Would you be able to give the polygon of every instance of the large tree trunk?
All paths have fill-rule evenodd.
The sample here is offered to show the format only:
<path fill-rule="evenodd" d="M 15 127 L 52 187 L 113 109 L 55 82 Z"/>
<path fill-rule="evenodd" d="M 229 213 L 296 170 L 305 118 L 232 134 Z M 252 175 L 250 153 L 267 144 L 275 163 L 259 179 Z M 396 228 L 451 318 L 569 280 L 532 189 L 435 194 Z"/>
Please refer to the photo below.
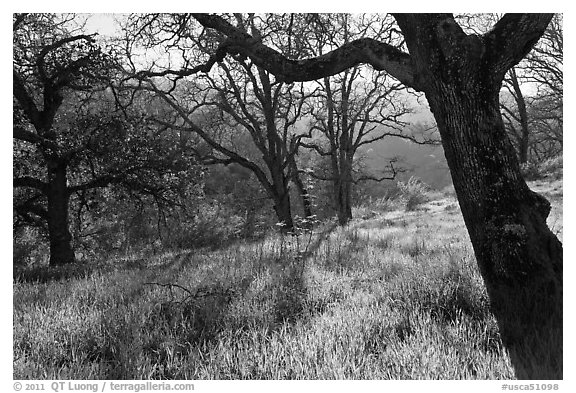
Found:
<path fill-rule="evenodd" d="M 274 196 L 274 209 L 279 222 L 282 226 L 282 232 L 289 232 L 293 230 L 294 225 L 291 210 L 291 205 L 290 198 L 288 190 L 285 190 L 285 192 Z"/>
<path fill-rule="evenodd" d="M 282 226 L 282 232 L 289 232 L 293 230 L 294 225 L 292 216 L 290 194 L 288 184 L 289 182 L 284 172 L 284 168 L 280 159 L 280 154 L 276 154 L 272 161 L 267 164 L 270 172 L 271 180 L 267 188 L 268 194 L 274 201 L 274 209 L 279 222 Z"/>
<path fill-rule="evenodd" d="M 337 213 L 339 226 L 345 226 L 352 218 L 351 198 L 352 178 L 352 163 L 341 147 L 340 150 L 332 154 L 331 159 L 333 183 L 333 193 L 335 208 Z M 341 138 L 340 143 L 346 143 Z"/>
<path fill-rule="evenodd" d="M 562 245 L 545 223 L 551 207 L 547 200 L 529 189 L 521 175 L 517 156 L 505 130 L 499 106 L 499 94 L 505 74 L 522 58 L 542 34 L 551 15 L 505 15 L 487 36 L 466 35 L 450 14 L 397 14 L 396 18 L 405 36 L 419 85 L 426 95 L 440 131 L 444 150 L 467 229 L 473 246 L 479 269 L 483 277 L 504 345 L 509 351 L 518 378 L 545 379 L 562 378 L 562 348 L 563 264 Z"/>
<path fill-rule="evenodd" d="M 338 218 L 339 225 L 343 226 L 349 223 L 352 218 L 351 195 L 351 182 L 350 182 L 343 178 L 336 180 L 334 186 L 335 199 Z"/>
<path fill-rule="evenodd" d="M 292 168 L 293 174 L 292 179 L 297 188 L 299 194 L 301 198 L 304 217 L 307 219 L 313 215 L 312 210 L 312 204 L 310 196 L 308 190 L 299 174 L 296 162 L 293 157 L 290 164 Z"/>
<path fill-rule="evenodd" d="M 503 342 L 508 347 L 518 378 L 551 379 L 562 378 L 562 312 L 563 298 L 562 275 L 563 267 L 562 244 L 547 226 L 546 221 L 551 206 L 546 199 L 530 190 L 521 176 L 515 153 L 506 133 L 499 109 L 498 90 L 481 88 L 478 81 L 468 80 L 468 88 L 464 95 L 460 86 L 439 81 L 426 94 L 442 135 L 443 145 L 457 195 L 481 273 L 484 279 L 495 315 L 498 321 Z M 473 83 L 477 88 L 470 88 Z"/>
<path fill-rule="evenodd" d="M 50 248 L 50 265 L 55 266 L 69 264 L 75 262 L 75 256 L 71 244 L 72 237 L 69 230 L 68 214 L 69 204 L 69 195 L 67 187 L 66 165 L 61 163 L 53 162 L 48 162 L 48 179 L 49 181 L 47 193 L 48 205 L 48 225 Z"/>
<path fill-rule="evenodd" d="M 304 216 L 305 219 L 309 219 L 313 216 L 311 199 L 306 187 L 298 175 L 295 175 L 294 182 L 296 185 L 301 199 Z"/>

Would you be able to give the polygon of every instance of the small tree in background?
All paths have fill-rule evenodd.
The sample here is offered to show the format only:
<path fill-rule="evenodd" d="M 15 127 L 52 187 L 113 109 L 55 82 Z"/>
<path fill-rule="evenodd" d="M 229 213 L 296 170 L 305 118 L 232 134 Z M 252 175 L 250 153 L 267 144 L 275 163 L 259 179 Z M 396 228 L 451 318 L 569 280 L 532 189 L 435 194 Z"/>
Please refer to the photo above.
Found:
<path fill-rule="evenodd" d="M 354 176 L 355 160 L 360 149 L 370 144 L 392 136 L 416 140 L 401 131 L 406 124 L 401 120 L 403 115 L 410 113 L 403 95 L 398 93 L 405 88 L 386 74 L 371 71 L 356 65 L 337 75 L 325 77 L 317 82 L 318 92 L 310 103 L 310 111 L 312 118 L 309 127 L 308 139 L 304 140 L 303 146 L 328 159 L 330 163 L 330 174 L 321 174 L 310 170 L 309 175 L 332 183 L 332 199 L 340 225 L 345 225 L 352 219 L 353 187 L 356 182 L 363 180 L 393 180 L 397 174 L 392 162 L 385 174 L 371 176 L 365 173 L 361 176 Z M 304 16 L 311 19 L 308 24 L 309 50 L 312 54 L 319 56 L 341 45 L 345 45 L 356 39 L 364 37 L 368 34 L 382 37 L 392 34 L 393 20 L 375 15 L 371 17 L 361 16 L 356 18 L 345 14 Z"/>

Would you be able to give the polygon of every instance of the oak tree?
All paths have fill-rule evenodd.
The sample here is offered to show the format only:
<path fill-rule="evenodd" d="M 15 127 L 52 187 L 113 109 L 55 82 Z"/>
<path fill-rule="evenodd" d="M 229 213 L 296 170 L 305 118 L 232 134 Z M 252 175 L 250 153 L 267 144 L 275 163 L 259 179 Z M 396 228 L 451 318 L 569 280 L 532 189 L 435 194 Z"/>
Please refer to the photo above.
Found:
<path fill-rule="evenodd" d="M 193 14 L 205 28 L 217 31 L 225 36 L 207 64 L 223 59 L 227 54 L 249 57 L 252 62 L 288 82 L 314 80 L 337 74 L 362 63 L 370 64 L 374 69 L 388 73 L 406 86 L 424 93 L 436 120 L 455 189 L 480 270 L 487 288 L 493 311 L 498 321 L 503 342 L 508 349 L 518 377 L 542 379 L 562 378 L 562 345 L 563 265 L 562 244 L 547 226 L 546 219 L 550 211 L 550 203 L 542 196 L 530 190 L 521 175 L 518 160 L 506 131 L 500 111 L 499 95 L 506 72 L 525 57 L 544 33 L 553 15 L 543 14 L 505 14 L 485 35 L 466 34 L 451 14 L 394 14 L 408 51 L 403 51 L 387 43 L 369 38 L 354 40 L 320 56 L 304 59 L 292 59 L 221 17 L 207 14 Z"/>
<path fill-rule="evenodd" d="M 17 224 L 34 225 L 46 230 L 50 246 L 50 266 L 73 263 L 75 258 L 70 227 L 70 212 L 72 199 L 80 217 L 84 207 L 95 204 L 92 190 L 118 185 L 143 194 L 152 195 L 158 200 L 163 198 L 173 184 L 166 179 L 170 173 L 185 169 L 189 161 L 171 141 L 156 136 L 154 125 L 147 121 L 145 111 L 135 105 L 129 108 L 118 108 L 118 99 L 112 84 L 117 75 L 116 59 L 102 49 L 94 36 L 84 35 L 74 15 L 14 14 L 13 111 L 14 164 L 14 207 Z"/>
<path fill-rule="evenodd" d="M 75 148 L 67 149 L 56 125 L 59 120 L 58 115 L 64 103 L 64 95 L 70 91 L 80 93 L 90 90 L 103 79 L 102 71 L 107 60 L 106 56 L 95 43 L 93 37 L 82 34 L 71 34 L 65 25 L 71 20 L 53 15 L 15 14 L 13 18 L 13 79 L 14 121 L 13 134 L 17 148 L 26 144 L 33 145 L 32 150 L 37 153 L 36 158 L 42 160 L 42 170 L 35 173 L 21 173 L 15 168 L 14 187 L 25 187 L 33 190 L 24 201 L 16 205 L 16 211 L 29 218 L 33 216 L 46 221 L 50 240 L 50 264 L 66 264 L 74 261 L 74 253 L 71 246 L 71 237 L 68 225 L 68 206 L 70 197 L 67 176 L 69 162 L 77 152 Z M 44 199 L 46 204 L 37 202 Z"/>

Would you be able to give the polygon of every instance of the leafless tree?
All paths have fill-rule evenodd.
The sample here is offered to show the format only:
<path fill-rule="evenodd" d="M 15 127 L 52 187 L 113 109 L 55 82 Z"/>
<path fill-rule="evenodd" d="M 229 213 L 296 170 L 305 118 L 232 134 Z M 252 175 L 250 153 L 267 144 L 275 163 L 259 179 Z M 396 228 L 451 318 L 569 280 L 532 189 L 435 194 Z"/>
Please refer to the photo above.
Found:
<path fill-rule="evenodd" d="M 360 66 L 355 66 L 337 75 L 325 77 L 316 82 L 319 88 L 314 100 L 310 101 L 312 121 L 309 127 L 309 138 L 303 142 L 303 146 L 312 149 L 330 161 L 331 171 L 328 177 L 313 171 L 306 172 L 311 176 L 330 181 L 333 189 L 333 201 L 340 225 L 345 225 L 352 217 L 352 187 L 357 181 L 394 179 L 397 172 L 393 163 L 379 175 L 371 175 L 353 176 L 354 161 L 358 151 L 362 147 L 391 136 L 396 136 L 414 140 L 411 136 L 402 132 L 405 124 L 401 119 L 409 110 L 402 95 L 397 93 L 405 88 L 384 73 L 373 72 Z M 368 31 L 379 29 L 379 37 L 389 33 L 393 26 L 393 20 L 389 18 L 385 20 L 376 15 L 371 18 L 341 14 L 334 15 L 317 15 L 309 21 L 308 28 L 316 30 L 310 39 L 309 52 L 320 57 L 325 52 L 363 36 Z"/>
<path fill-rule="evenodd" d="M 237 58 L 231 61 L 223 60 L 208 73 L 197 75 L 194 80 L 184 80 L 185 76 L 191 72 L 187 69 L 155 71 L 154 63 L 147 71 L 138 71 L 135 66 L 131 73 L 145 83 L 138 86 L 152 91 L 167 102 L 174 111 L 175 116 L 172 122 L 160 121 L 164 125 L 185 132 L 195 133 L 205 141 L 210 148 L 200 158 L 203 163 L 227 165 L 233 163 L 240 165 L 253 173 L 274 204 L 275 214 L 285 230 L 290 231 L 294 226 L 289 187 L 291 181 L 295 183 L 303 197 L 305 216 L 311 216 L 311 208 L 305 187 L 300 179 L 295 158 L 303 135 L 296 131 L 296 123 L 303 115 L 305 101 L 313 92 L 306 91 L 301 83 L 285 83 L 247 59 Z M 162 39 L 152 40 L 149 45 L 161 45 L 181 50 L 182 62 L 188 64 L 194 56 L 210 55 L 214 39 L 203 32 L 193 31 L 199 27 L 194 26 L 186 16 L 178 15 L 133 16 L 131 26 L 126 27 L 131 36 L 143 26 L 160 37 L 170 34 L 177 26 L 177 34 L 166 41 Z M 245 32 L 248 28 L 253 36 L 261 36 L 267 32 L 259 30 L 267 27 L 253 15 L 245 16 L 235 15 L 234 19 Z M 154 81 L 156 77 L 162 78 L 174 76 L 169 84 Z"/>
<path fill-rule="evenodd" d="M 542 38 L 536 45 L 528 57 L 510 70 L 505 79 L 504 87 L 512 100 L 503 100 L 501 104 L 506 126 L 510 132 L 521 163 L 525 163 L 529 161 L 540 162 L 562 153 L 563 141 L 563 75 L 562 66 L 563 60 L 562 15 L 555 15 Z M 529 94 L 524 93 L 528 88 Z"/>

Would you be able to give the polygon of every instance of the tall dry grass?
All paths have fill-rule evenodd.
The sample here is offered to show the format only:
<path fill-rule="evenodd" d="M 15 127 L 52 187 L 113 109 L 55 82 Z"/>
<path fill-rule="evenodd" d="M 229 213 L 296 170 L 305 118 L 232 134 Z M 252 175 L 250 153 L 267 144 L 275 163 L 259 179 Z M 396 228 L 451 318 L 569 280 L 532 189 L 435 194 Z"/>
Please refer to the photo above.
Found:
<path fill-rule="evenodd" d="M 345 228 L 326 227 L 296 236 L 270 235 L 265 241 L 235 244 L 221 250 L 167 253 L 158 256 L 134 255 L 121 259 L 102 261 L 97 268 L 69 270 L 48 277 L 46 270 L 21 275 L 14 280 L 14 379 L 431 379 L 507 379 L 515 377 L 508 356 L 501 343 L 456 201 L 449 196 L 424 203 L 415 211 L 396 210 L 375 212 L 369 219 L 357 219 Z M 561 218 L 561 201 L 555 200 L 553 214 Z"/>

